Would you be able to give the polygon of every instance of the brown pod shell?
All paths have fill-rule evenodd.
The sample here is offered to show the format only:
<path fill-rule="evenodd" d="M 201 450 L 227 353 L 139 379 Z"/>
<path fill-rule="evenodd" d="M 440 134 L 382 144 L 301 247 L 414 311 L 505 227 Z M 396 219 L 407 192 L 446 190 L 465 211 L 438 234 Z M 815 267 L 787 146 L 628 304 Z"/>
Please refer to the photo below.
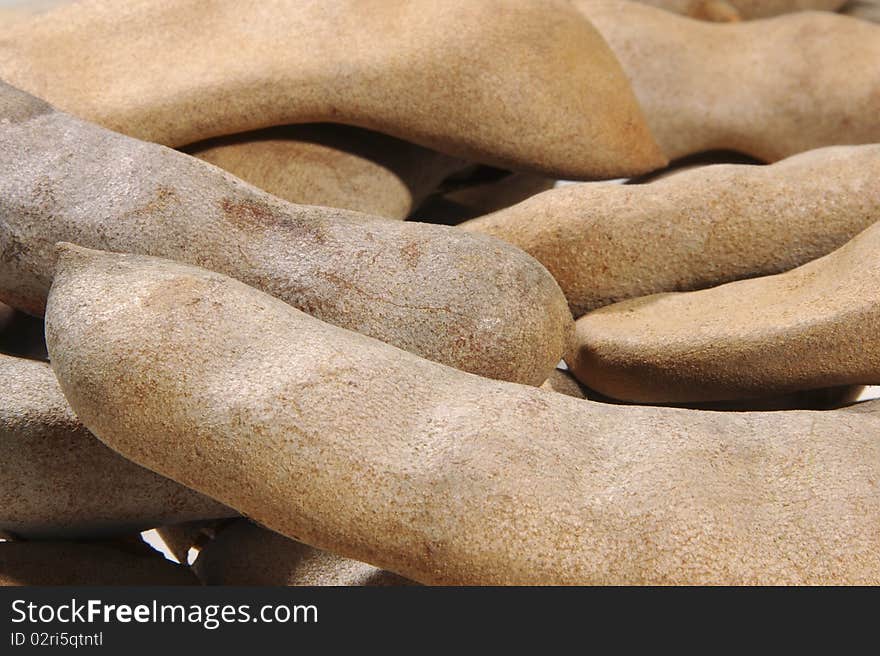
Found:
<path fill-rule="evenodd" d="M 645 403 L 722 401 L 830 387 L 880 383 L 880 287 L 875 283 L 880 270 L 876 255 L 880 246 L 880 221 L 832 253 L 783 274 L 739 281 L 700 291 L 651 295 L 614 304 L 584 315 L 577 322 L 575 351 L 567 361 L 575 376 L 587 386 L 614 398 Z"/>
<path fill-rule="evenodd" d="M 222 0 L 95 0 L 60 8 L 25 24 L 19 23 L 0 34 L 0 78 L 45 99 L 68 112 L 137 138 L 172 146 L 279 125 L 328 121 L 368 128 L 462 158 L 511 169 L 578 179 L 621 177 L 659 168 L 664 161 L 621 66 L 598 32 L 566 0 L 445 0 L 324 1 L 244 0 L 231 4 Z"/>
<path fill-rule="evenodd" d="M 234 276 L 324 320 L 372 336 L 441 363 L 488 377 L 540 385 L 569 346 L 574 324 L 562 293 L 552 276 L 535 259 L 501 241 L 443 226 L 387 220 L 344 210 L 289 204 L 186 154 L 118 134 L 57 111 L 38 99 L 0 82 L 0 148 L 0 300 L 32 314 L 42 314 L 53 273 L 56 241 L 67 241 L 113 251 L 146 253 L 195 264 Z"/>
<path fill-rule="evenodd" d="M 876 412 L 826 411 L 722 413 L 667 408 L 606 405 L 458 372 L 355 333 L 328 325 L 229 277 L 167 260 L 99 252 L 63 245 L 47 312 L 47 340 L 54 369 L 72 406 L 98 436 L 131 459 L 224 501 L 259 523 L 292 539 L 429 584 L 738 583 L 880 583 L 880 425 Z"/>
<path fill-rule="evenodd" d="M 48 364 L 0 354 L 0 532 L 26 538 L 90 537 L 144 530 L 167 523 L 236 515 L 234 511 L 213 500 L 126 460 L 96 439 L 82 424 L 69 407 Z"/>

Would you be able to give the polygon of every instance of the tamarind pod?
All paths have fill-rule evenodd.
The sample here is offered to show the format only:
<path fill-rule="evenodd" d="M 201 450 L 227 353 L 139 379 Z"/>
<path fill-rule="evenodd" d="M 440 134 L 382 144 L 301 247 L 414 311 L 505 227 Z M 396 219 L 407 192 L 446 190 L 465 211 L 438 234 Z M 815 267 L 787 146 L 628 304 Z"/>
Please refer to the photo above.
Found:
<path fill-rule="evenodd" d="M 131 459 L 222 500 L 260 524 L 298 541 L 385 569 L 424 584 L 729 583 L 877 583 L 880 579 L 880 425 L 875 414 L 849 412 L 721 413 L 665 408 L 604 405 L 454 371 L 359 334 L 326 324 L 233 279 L 193 267 L 149 257 L 103 253 L 62 244 L 47 313 L 47 338 L 52 366 L 74 410 L 101 439 Z"/>
<path fill-rule="evenodd" d="M 65 240 L 109 250 L 152 254 L 192 263 L 235 276 L 325 320 L 373 336 L 442 363 L 486 376 L 540 385 L 569 346 L 574 324 L 561 290 L 546 270 L 525 253 L 497 240 L 443 226 L 392 221 L 344 210 L 288 204 L 210 165 L 173 150 L 120 135 L 52 109 L 47 103 L 7 85 L 0 84 L 0 300 L 28 313 L 41 315 L 53 273 L 55 242 Z"/>
<path fill-rule="evenodd" d="M 393 219 L 405 219 L 449 175 L 466 167 L 466 162 L 420 146 L 370 131 L 343 125 L 312 124 L 283 126 L 217 138 L 190 145 L 183 150 L 198 158 L 211 163 L 274 195 L 294 203 L 348 209 Z"/>
<path fill-rule="evenodd" d="M 498 237 L 526 251 L 545 265 L 561 287 L 576 317 L 611 303 L 661 292 L 697 290 L 744 278 L 780 273 L 832 252 L 880 218 L 880 145 L 831 147 L 803 153 L 769 166 L 715 165 L 688 170 L 648 184 L 622 185 L 593 183 L 569 185 L 539 194 L 511 208 L 460 225 L 464 230 Z"/>
<path fill-rule="evenodd" d="M 574 375 L 586 385 L 610 397 L 645 403 L 721 401 L 829 387 L 880 383 L 880 298 L 876 278 L 880 270 L 875 257 L 880 244 L 880 221 L 836 251 L 785 273 L 731 283 L 700 291 L 652 295 L 618 303 L 584 315 L 577 322 L 575 351 L 567 361 Z"/>
<path fill-rule="evenodd" d="M 428 0 L 314 0 L 292 3 L 281 0 L 250 0 L 231 3 L 221 0 L 87 0 L 11 27 L 0 35 L 0 78 L 71 113 L 134 137 L 171 146 L 278 125 L 330 121 L 372 129 L 455 156 L 512 169 L 573 178 L 621 177 L 661 167 L 665 160 L 651 134 L 620 64 L 596 30 L 566 0 L 451 0 L 439 3 Z"/>
<path fill-rule="evenodd" d="M 880 26 L 830 12 L 799 12 L 761 20 L 730 24 L 719 24 L 694 20 L 641 4 L 619 0 L 577 0 L 576 5 L 599 30 L 615 52 L 632 83 L 651 130 L 667 157 L 673 159 L 708 150 L 735 150 L 770 163 L 799 152 L 832 145 L 880 143 L 880 123 L 874 119 L 880 103 Z M 772 60 L 774 66 L 754 65 Z"/>
<path fill-rule="evenodd" d="M 0 354 L 0 532 L 26 538 L 92 537 L 147 529 L 158 524 L 236 515 L 234 511 L 217 502 L 130 462 L 109 449 L 91 435 L 70 409 L 48 364 Z"/>

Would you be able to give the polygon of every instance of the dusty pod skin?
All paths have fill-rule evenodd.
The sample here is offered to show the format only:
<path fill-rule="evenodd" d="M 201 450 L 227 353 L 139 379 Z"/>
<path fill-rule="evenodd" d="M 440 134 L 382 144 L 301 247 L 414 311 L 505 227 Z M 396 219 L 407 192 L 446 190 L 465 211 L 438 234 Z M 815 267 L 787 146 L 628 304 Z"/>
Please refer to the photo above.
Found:
<path fill-rule="evenodd" d="M 639 2 L 698 19 L 720 22 L 728 22 L 769 17 L 797 11 L 814 10 L 836 11 L 846 4 L 846 0 L 636 0 Z"/>
<path fill-rule="evenodd" d="M 845 14 L 859 19 L 871 21 L 875 23 L 880 23 L 880 2 L 877 0 L 853 0 L 845 5 L 842 11 Z"/>
<path fill-rule="evenodd" d="M 880 291 L 875 280 L 880 271 L 876 256 L 880 243 L 880 223 L 876 223 L 837 251 L 783 274 L 741 281 L 695 292 L 660 294 L 629 300 L 591 312 L 577 321 L 575 354 L 566 361 L 574 374 L 583 384 L 611 397 L 642 403 L 688 402 L 730 400 L 828 387 L 880 383 Z"/>
<path fill-rule="evenodd" d="M 109 541 L 75 542 L 24 542 L 13 541 L 0 543 L 0 586 L 43 586 L 92 585 L 112 586 L 119 585 L 139 586 L 152 585 L 199 585 L 198 580 L 188 568 L 173 563 L 149 548 L 141 548 L 131 543 Z"/>
<path fill-rule="evenodd" d="M 569 346 L 574 324 L 561 291 L 546 269 L 525 253 L 498 240 L 442 226 L 392 221 L 343 210 L 289 204 L 189 155 L 120 135 L 57 111 L 35 98 L 0 82 L 0 300 L 34 315 L 42 314 L 53 271 L 55 242 L 68 239 L 89 247 L 157 255 L 202 266 L 234 276 L 324 320 L 376 337 L 433 360 L 485 376 L 540 385 Z"/>
<path fill-rule="evenodd" d="M 100 438 L 131 459 L 222 500 L 260 524 L 288 537 L 428 584 L 751 583 L 879 583 L 880 577 L 880 423 L 876 414 L 865 412 L 722 413 L 599 404 L 520 385 L 489 380 L 438 365 L 372 339 L 324 323 L 226 276 L 173 262 L 62 246 L 47 313 L 47 340 L 54 369 L 75 411 Z"/>
<path fill-rule="evenodd" d="M 598 32 L 565 0 L 480 1 L 388 0 L 378 3 L 363 0 L 307 1 L 141 0 L 121 3 L 110 0 L 93 0 L 60 9 L 0 34 L 0 77 L 78 116 L 141 139 L 173 146 L 277 125 L 329 121 L 369 128 L 458 157 L 507 168 L 580 179 L 619 177 L 657 168 L 665 161 L 650 132 L 621 66 Z"/>
<path fill-rule="evenodd" d="M 577 7 L 594 23 L 617 55 L 630 79 L 653 132 L 667 157 L 673 159 L 708 150 L 735 150 L 769 163 L 807 150 L 833 145 L 880 143 L 880 123 L 875 119 L 880 91 L 880 26 L 830 12 L 800 12 L 767 19 L 727 25 L 698 21 L 637 3 L 620 0 L 574 0 Z M 756 66 L 752 63 L 773 61 L 773 66 Z"/>
<path fill-rule="evenodd" d="M 410 581 L 390 572 L 325 551 L 314 548 L 255 525 L 245 520 L 238 520 L 223 528 L 213 540 L 206 544 L 193 565 L 193 571 L 205 585 L 265 586 L 379 586 L 412 585 Z"/>
<path fill-rule="evenodd" d="M 461 229 L 502 238 L 539 259 L 559 283 L 576 317 L 610 303 L 661 292 L 697 290 L 740 279 L 783 272 L 832 252 L 880 218 L 880 145 L 830 147 L 804 153 L 769 166 L 715 165 L 681 172 L 650 184 L 628 185 L 597 183 L 569 185 L 540 194 L 511 208 L 462 224 Z"/>
<path fill-rule="evenodd" d="M 199 142 L 183 149 L 196 157 L 211 163 L 274 195 L 294 203 L 348 209 L 393 219 L 405 219 L 447 176 L 466 167 L 466 161 L 371 131 L 342 125 L 311 124 L 278 127 Z"/>
<path fill-rule="evenodd" d="M 144 530 L 159 524 L 236 515 L 234 511 L 204 496 L 130 462 L 107 448 L 87 430 L 71 411 L 48 364 L 0 354 L 0 533 L 30 539 L 88 537 Z"/>

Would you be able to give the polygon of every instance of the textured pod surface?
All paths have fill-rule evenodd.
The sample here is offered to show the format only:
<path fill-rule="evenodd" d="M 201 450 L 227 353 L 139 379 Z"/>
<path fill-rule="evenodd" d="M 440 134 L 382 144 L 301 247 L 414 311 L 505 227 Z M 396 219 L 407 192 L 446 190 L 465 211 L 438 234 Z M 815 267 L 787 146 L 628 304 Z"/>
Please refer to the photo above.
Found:
<path fill-rule="evenodd" d="M 208 164 L 167 148 L 135 140 L 53 110 L 44 102 L 0 82 L 0 138 L 0 300 L 32 314 L 41 314 L 52 277 L 55 242 L 66 241 L 108 250 L 156 255 L 195 264 L 236 277 L 324 320 L 369 335 L 436 361 L 489 377 L 541 385 L 569 345 L 574 325 L 563 294 L 550 274 L 534 259 L 501 241 L 442 226 L 393 221 L 343 210 L 288 204 Z"/>
<path fill-rule="evenodd" d="M 869 22 L 828 12 L 800 12 L 762 20 L 726 25 L 694 20 L 644 5 L 620 0 L 576 0 L 576 6 L 595 24 L 619 58 L 632 83 L 652 131 L 669 159 L 707 150 L 736 150 L 766 161 L 775 161 L 799 152 L 832 145 L 880 143 L 880 123 L 876 119 L 880 95 L 880 27 Z"/>
<path fill-rule="evenodd" d="M 223 529 L 218 536 L 203 548 L 193 566 L 193 571 L 205 585 L 270 586 L 378 586 L 411 585 L 411 582 L 393 573 L 378 569 L 370 565 L 317 549 L 262 528 L 244 520 L 240 520 Z"/>
<path fill-rule="evenodd" d="M 219 503 L 126 460 L 95 439 L 75 416 L 68 405 L 48 364 L 0 355 L 0 531 L 26 538 L 83 537 L 139 531 L 166 523 L 235 515 L 233 511 Z"/>
<path fill-rule="evenodd" d="M 614 583 L 880 583 L 880 416 L 872 409 L 853 412 L 722 413 L 599 404 L 458 372 L 354 333 L 324 323 L 226 276 L 154 258 L 102 253 L 65 245 L 47 309 L 47 338 L 53 367 L 72 406 L 94 432 L 126 456 L 226 502 L 259 523 L 286 536 L 427 583 L 495 584 Z"/>
<path fill-rule="evenodd" d="M 880 269 L 877 253 L 880 248 L 880 223 L 875 224 L 834 252 L 783 274 L 735 282 L 701 291 L 652 295 L 622 302 L 586 314 L 577 321 L 575 353 L 567 362 L 579 380 L 601 393 L 623 400 L 652 403 L 727 400 L 826 387 L 880 383 L 880 287 L 876 284 Z"/>
<path fill-rule="evenodd" d="M 751 19 L 764 18 L 797 11 L 813 10 L 836 11 L 846 4 L 847 0 L 636 0 L 639 2 L 698 19 L 722 22 L 735 21 L 741 19 Z"/>
<path fill-rule="evenodd" d="M 463 224 L 462 229 L 498 237 L 528 252 L 548 268 L 561 287 L 576 317 L 596 308 L 630 298 L 662 292 L 700 289 L 744 278 L 781 273 L 835 250 L 880 219 L 880 145 L 831 147 L 803 153 L 770 166 L 718 165 L 688 170 L 645 185 L 624 185 L 591 183 L 566 186 L 540 194 L 510 208 Z"/>
<path fill-rule="evenodd" d="M 110 0 L 86 0 L 0 33 L 0 77 L 76 115 L 138 138 L 174 146 L 270 126 L 327 120 L 369 128 L 454 155 L 499 166 L 576 178 L 617 177 L 657 168 L 664 160 L 645 122 L 631 88 L 616 58 L 594 28 L 563 0 L 482 1 L 370 0 L 303 1 L 143 0 L 121 3 Z"/>
<path fill-rule="evenodd" d="M 198 585 L 198 580 L 188 568 L 170 562 L 157 552 L 125 543 L 103 542 L 16 542 L 0 542 L 0 586 L 124 585 L 131 586 Z"/>
<path fill-rule="evenodd" d="M 312 124 L 308 125 L 278 127 L 203 141 L 185 148 L 186 152 L 213 164 L 274 195 L 294 203 L 341 208 L 394 219 L 405 219 L 448 175 L 466 167 L 466 162 L 420 146 L 370 131 L 343 125 Z"/>

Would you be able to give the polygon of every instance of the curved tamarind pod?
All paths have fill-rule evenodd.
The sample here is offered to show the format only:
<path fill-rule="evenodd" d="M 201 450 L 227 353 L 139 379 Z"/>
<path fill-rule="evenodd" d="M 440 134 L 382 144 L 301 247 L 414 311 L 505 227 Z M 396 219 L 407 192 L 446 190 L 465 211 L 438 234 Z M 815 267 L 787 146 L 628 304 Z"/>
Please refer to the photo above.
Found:
<path fill-rule="evenodd" d="M 513 169 L 574 178 L 619 177 L 657 168 L 665 161 L 646 124 L 634 94 L 616 58 L 593 27 L 566 0 L 481 0 L 451 0 L 440 3 L 429 0 L 309 0 L 303 1 L 143 0 L 121 3 L 110 0 L 93 0 L 60 9 L 0 34 L 0 78 L 45 99 L 68 112 L 137 138 L 173 146 L 276 125 L 329 121 L 372 129 L 459 157 Z"/>
<path fill-rule="evenodd" d="M 404 219 L 449 175 L 466 167 L 467 162 L 420 146 L 370 131 L 343 125 L 311 124 L 278 127 L 208 140 L 183 149 L 198 158 L 211 163 L 274 195 L 294 203 L 349 209 L 387 218 Z"/>
<path fill-rule="evenodd" d="M 200 494 L 126 460 L 94 438 L 71 411 L 48 364 L 0 354 L 0 532 L 26 538 L 86 537 L 143 530 L 161 524 L 235 515 L 234 511 Z"/>
<path fill-rule="evenodd" d="M 95 542 L 26 542 L 10 541 L 0 543 L 0 586 L 119 585 L 198 585 L 198 580 L 188 568 L 172 563 L 157 552 L 143 549 L 124 543 L 107 541 Z"/>
<path fill-rule="evenodd" d="M 498 237 L 526 251 L 546 266 L 564 292 L 575 316 L 621 300 L 662 292 L 701 289 L 744 278 L 780 273 L 828 254 L 880 219 L 880 145 L 831 147 L 807 152 L 769 166 L 717 165 L 688 170 L 645 185 L 590 183 L 564 186 L 539 195 L 510 208 L 460 225 L 464 230 Z"/>
<path fill-rule="evenodd" d="M 880 424 L 873 415 L 837 412 L 727 413 L 598 404 L 519 385 L 489 380 L 443 367 L 367 337 L 329 325 L 225 276 L 157 258 L 104 253 L 63 245 L 47 311 L 47 339 L 53 367 L 74 410 L 101 439 L 130 458 L 226 502 L 259 523 L 290 538 L 389 570 L 421 583 L 470 584 L 880 582 Z"/>
<path fill-rule="evenodd" d="M 653 133 L 667 157 L 673 159 L 701 151 L 725 149 L 739 151 L 763 161 L 774 161 L 804 151 L 830 145 L 880 143 L 880 122 L 875 120 L 880 92 L 880 26 L 830 12 L 800 12 L 769 19 L 725 25 L 689 19 L 645 5 L 619 0 L 576 0 L 576 6 L 595 24 L 620 60 L 633 85 Z M 774 66 L 754 66 L 754 62 L 774 61 Z"/>
<path fill-rule="evenodd" d="M 765 18 L 798 11 L 813 10 L 836 11 L 846 4 L 847 0 L 635 0 L 639 2 L 694 18 L 718 22 L 727 22 Z"/>
<path fill-rule="evenodd" d="M 782 274 L 740 281 L 700 291 L 661 294 L 624 301 L 584 315 L 577 322 L 575 354 L 567 361 L 575 376 L 586 385 L 611 397 L 642 403 L 654 403 L 729 400 L 827 387 L 880 383 L 880 295 L 875 277 L 880 273 L 876 255 L 880 246 L 880 221 L 831 254 Z"/>
<path fill-rule="evenodd" d="M 245 520 L 239 520 L 222 529 L 214 539 L 205 545 L 192 567 L 195 574 L 205 585 L 268 586 L 378 586 L 413 585 L 410 581 L 390 572 L 322 550 L 314 548 L 253 524 Z"/>
<path fill-rule="evenodd" d="M 871 21 L 876 23 L 880 23 L 880 3 L 876 0 L 852 0 L 844 6 L 842 13 L 859 19 Z"/>
<path fill-rule="evenodd" d="M 370 335 L 445 364 L 486 376 L 539 385 L 569 345 L 574 324 L 560 289 L 548 272 L 529 256 L 503 242 L 442 226 L 392 221 L 341 210 L 289 204 L 259 190 L 210 165 L 170 149 L 126 137 L 53 110 L 47 103 L 0 83 L 0 300 L 24 311 L 41 315 L 52 276 L 55 242 L 66 240 L 109 250 L 152 254 L 192 263 L 237 277 L 329 322 Z"/>

